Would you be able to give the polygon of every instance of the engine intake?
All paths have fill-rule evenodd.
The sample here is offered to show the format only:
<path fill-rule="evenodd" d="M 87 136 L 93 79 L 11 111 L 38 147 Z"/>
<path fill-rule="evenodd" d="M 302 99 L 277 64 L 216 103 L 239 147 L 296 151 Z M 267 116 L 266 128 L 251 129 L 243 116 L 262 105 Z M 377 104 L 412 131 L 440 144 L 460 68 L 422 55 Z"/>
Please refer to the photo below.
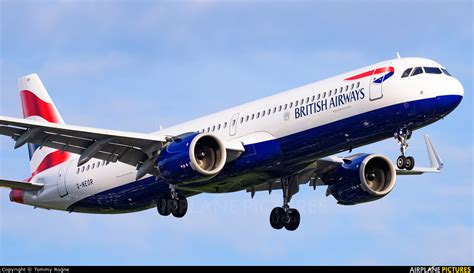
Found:
<path fill-rule="evenodd" d="M 357 155 L 348 160 L 324 178 L 324 182 L 329 185 L 328 188 L 329 193 L 335 197 L 339 204 L 350 205 L 360 203 L 373 201 L 381 198 L 390 193 L 394 186 L 396 181 L 396 172 L 390 160 L 383 155 L 369 154 Z"/>
<path fill-rule="evenodd" d="M 176 184 L 184 184 L 208 180 L 218 174 L 223 168 L 225 164 L 227 155 L 225 147 L 222 141 L 214 135 L 207 133 L 190 133 L 181 136 L 168 145 L 161 151 L 157 161 L 158 168 L 160 172 L 161 177 L 171 183 Z"/>
<path fill-rule="evenodd" d="M 194 138 L 191 142 L 189 152 L 190 150 L 190 161 L 193 168 L 201 174 L 205 176 L 213 176 L 220 172 L 224 166 L 226 161 L 226 150 L 224 145 L 221 140 L 214 136 L 210 134 L 201 134 Z"/>

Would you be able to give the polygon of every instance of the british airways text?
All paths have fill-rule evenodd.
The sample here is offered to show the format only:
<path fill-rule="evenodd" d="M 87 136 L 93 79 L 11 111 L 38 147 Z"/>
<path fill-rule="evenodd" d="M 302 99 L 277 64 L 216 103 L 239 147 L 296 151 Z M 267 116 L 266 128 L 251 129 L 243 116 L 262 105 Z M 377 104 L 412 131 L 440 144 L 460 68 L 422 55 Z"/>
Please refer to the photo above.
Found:
<path fill-rule="evenodd" d="M 341 94 L 327 98 L 302 106 L 295 108 L 295 119 L 318 113 L 326 110 L 338 107 L 344 105 L 348 103 L 354 102 L 365 98 L 364 88 L 360 88 L 360 89 L 352 91 L 347 93 Z"/>

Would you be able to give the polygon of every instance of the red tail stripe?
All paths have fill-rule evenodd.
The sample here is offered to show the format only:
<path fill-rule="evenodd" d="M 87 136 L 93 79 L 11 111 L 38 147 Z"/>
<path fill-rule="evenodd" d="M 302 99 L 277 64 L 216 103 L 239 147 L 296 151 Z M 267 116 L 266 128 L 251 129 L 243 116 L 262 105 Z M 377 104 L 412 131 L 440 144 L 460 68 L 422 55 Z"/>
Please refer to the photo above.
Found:
<path fill-rule="evenodd" d="M 46 156 L 41 162 L 35 171 L 33 172 L 31 177 L 27 180 L 28 182 L 37 174 L 45 170 L 53 167 L 66 161 L 70 158 L 70 153 L 57 150 L 57 151 L 51 153 Z"/>
<path fill-rule="evenodd" d="M 20 93 L 24 118 L 32 116 L 39 116 L 52 123 L 59 123 L 60 119 L 51 103 L 48 103 L 42 100 L 29 90 L 21 90 Z"/>

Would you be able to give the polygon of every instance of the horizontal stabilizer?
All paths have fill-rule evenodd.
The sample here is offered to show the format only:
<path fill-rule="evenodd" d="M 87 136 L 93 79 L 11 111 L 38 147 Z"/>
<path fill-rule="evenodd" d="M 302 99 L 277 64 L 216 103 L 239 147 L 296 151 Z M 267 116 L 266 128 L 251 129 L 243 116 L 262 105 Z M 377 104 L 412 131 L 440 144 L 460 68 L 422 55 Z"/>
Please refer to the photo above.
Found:
<path fill-rule="evenodd" d="M 38 190 L 44 187 L 44 185 L 43 184 L 33 183 L 29 183 L 20 181 L 16 181 L 10 180 L 0 179 L 0 187 L 5 187 L 13 189 L 28 190 Z"/>

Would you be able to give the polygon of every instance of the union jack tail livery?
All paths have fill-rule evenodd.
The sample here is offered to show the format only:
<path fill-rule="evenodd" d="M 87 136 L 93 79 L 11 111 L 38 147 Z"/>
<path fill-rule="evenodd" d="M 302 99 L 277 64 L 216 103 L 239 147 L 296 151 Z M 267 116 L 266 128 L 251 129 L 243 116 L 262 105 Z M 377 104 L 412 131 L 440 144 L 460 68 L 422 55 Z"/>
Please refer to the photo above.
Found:
<path fill-rule="evenodd" d="M 23 115 L 24 119 L 53 123 L 64 124 L 64 121 L 40 79 L 37 74 L 31 74 L 18 79 Z M 39 145 L 29 143 L 28 148 L 30 159 L 30 165 L 32 177 L 37 174 L 43 171 L 66 161 L 70 156 L 68 152 L 62 153 L 61 151 L 46 147 L 39 148 Z"/>

